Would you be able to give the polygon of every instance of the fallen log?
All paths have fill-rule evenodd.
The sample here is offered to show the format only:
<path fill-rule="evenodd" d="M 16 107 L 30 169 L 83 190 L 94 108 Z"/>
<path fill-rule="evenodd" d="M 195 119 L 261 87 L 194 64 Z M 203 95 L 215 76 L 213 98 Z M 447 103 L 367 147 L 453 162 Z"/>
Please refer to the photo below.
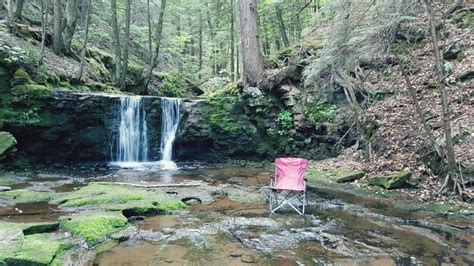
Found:
<path fill-rule="evenodd" d="M 149 188 L 170 187 L 194 187 L 202 185 L 204 183 L 201 181 L 196 181 L 184 183 L 141 183 L 143 184 L 137 183 L 116 182 L 107 182 L 103 181 L 105 182 L 90 182 L 93 184 L 115 185 L 122 185 L 138 187 Z"/>

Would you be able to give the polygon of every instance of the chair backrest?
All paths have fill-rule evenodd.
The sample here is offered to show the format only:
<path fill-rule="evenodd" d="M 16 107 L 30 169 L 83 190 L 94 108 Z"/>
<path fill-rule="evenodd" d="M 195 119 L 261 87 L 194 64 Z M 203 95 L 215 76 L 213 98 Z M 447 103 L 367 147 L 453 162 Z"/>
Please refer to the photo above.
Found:
<path fill-rule="evenodd" d="M 277 158 L 274 163 L 276 170 L 275 182 L 274 187 L 279 189 L 298 190 L 304 190 L 304 177 L 305 171 L 308 166 L 308 160 L 301 158 L 285 157 L 287 158 Z"/>

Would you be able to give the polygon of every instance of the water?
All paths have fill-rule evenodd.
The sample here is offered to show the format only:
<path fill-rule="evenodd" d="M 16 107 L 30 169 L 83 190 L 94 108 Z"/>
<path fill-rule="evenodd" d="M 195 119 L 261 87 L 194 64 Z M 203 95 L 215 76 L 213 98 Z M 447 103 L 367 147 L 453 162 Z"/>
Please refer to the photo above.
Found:
<path fill-rule="evenodd" d="M 161 164 L 163 168 L 168 169 L 175 169 L 176 165 L 172 159 L 173 150 L 173 146 L 177 131 L 179 123 L 179 118 L 180 100 L 176 98 L 162 98 L 162 117 L 161 140 Z"/>
<path fill-rule="evenodd" d="M 119 129 L 118 152 L 115 160 L 120 163 L 127 163 L 146 162 L 148 159 L 147 125 L 145 111 L 143 107 L 141 96 L 129 96 L 125 97 L 121 97 L 121 119 Z"/>

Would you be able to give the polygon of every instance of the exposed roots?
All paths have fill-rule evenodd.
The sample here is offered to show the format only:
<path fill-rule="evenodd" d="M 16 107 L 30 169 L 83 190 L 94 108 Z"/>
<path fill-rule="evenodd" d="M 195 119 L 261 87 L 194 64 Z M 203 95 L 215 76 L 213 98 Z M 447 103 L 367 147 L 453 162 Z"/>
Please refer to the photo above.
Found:
<path fill-rule="evenodd" d="M 452 179 L 449 173 L 447 174 L 442 186 L 438 192 L 436 193 L 439 195 L 451 192 L 456 196 L 460 196 L 463 200 L 467 202 L 471 202 L 473 198 L 465 191 L 467 191 L 462 173 L 461 166 L 460 162 L 459 165 L 459 175 L 457 175 L 453 178 Z"/>

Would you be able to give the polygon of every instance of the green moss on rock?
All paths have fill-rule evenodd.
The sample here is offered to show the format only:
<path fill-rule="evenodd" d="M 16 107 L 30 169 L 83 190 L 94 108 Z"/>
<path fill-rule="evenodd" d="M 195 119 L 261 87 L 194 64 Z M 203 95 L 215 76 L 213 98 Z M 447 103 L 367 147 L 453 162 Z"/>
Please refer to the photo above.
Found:
<path fill-rule="evenodd" d="M 106 240 L 111 235 L 126 227 L 127 225 L 127 218 L 119 213 L 99 213 L 97 214 L 92 214 L 85 216 L 78 216 L 65 218 L 60 221 L 60 229 L 71 233 L 72 235 L 84 238 L 88 245 L 91 246 L 98 244 Z"/>
<path fill-rule="evenodd" d="M 18 189 L 20 190 L 15 190 L 3 192 L 0 193 L 0 199 L 4 200 L 11 203 L 12 205 L 18 203 L 22 203 L 43 202 L 48 201 L 55 197 L 57 195 L 53 192 L 42 192 L 32 191 L 25 189 Z"/>
<path fill-rule="evenodd" d="M 11 86 L 24 85 L 33 83 L 30 76 L 23 68 L 18 68 L 20 69 L 16 70 L 11 81 L 10 80 Z"/>
<path fill-rule="evenodd" d="M 4 159 L 8 153 L 14 151 L 15 147 L 16 143 L 17 145 L 17 140 L 14 138 L 12 134 L 8 132 L 0 131 L 0 160 Z"/>
<path fill-rule="evenodd" d="M 369 184 L 371 185 L 383 187 L 387 189 L 393 189 L 400 188 L 406 185 L 408 179 L 411 175 L 411 171 L 402 171 L 398 173 L 397 173 L 387 176 L 375 177 L 368 180 Z"/>

